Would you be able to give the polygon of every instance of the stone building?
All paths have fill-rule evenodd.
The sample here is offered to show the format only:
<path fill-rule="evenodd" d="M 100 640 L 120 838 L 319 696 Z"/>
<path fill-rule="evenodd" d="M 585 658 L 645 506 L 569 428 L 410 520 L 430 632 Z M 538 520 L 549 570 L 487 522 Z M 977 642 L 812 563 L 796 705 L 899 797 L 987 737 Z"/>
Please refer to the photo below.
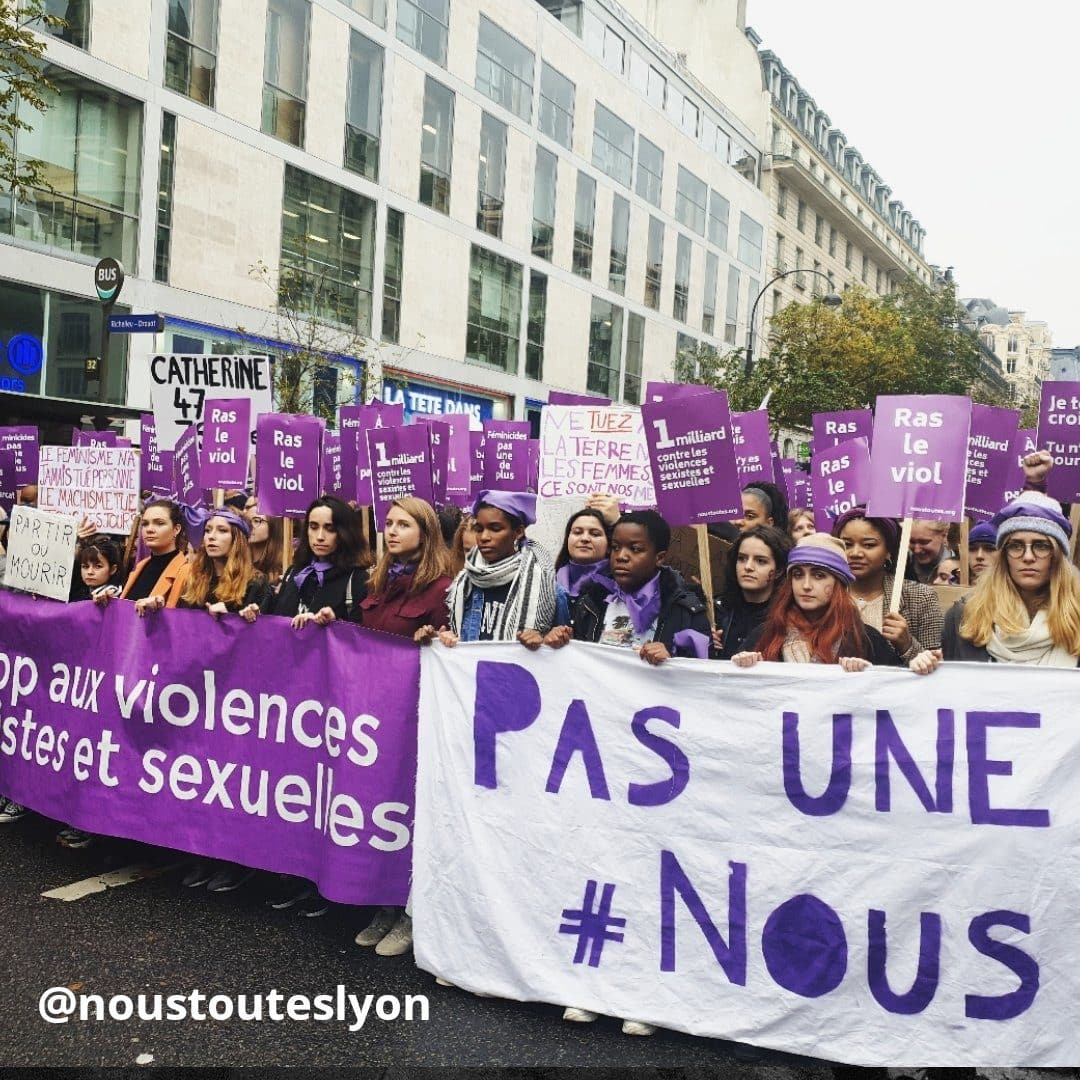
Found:
<path fill-rule="evenodd" d="M 1052 342 L 1050 330 L 1044 321 L 1028 320 L 1024 311 L 1002 308 L 986 297 L 962 300 L 983 344 L 997 357 L 1005 377 L 1012 389 L 1015 402 L 1019 404 L 1038 399 L 1042 382 L 1050 376 Z"/>

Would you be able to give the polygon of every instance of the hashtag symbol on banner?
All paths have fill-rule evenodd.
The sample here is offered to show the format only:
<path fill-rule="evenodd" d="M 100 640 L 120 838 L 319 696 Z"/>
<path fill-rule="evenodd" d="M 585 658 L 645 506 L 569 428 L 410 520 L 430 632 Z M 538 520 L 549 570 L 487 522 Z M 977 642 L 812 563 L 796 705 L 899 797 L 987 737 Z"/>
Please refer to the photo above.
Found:
<path fill-rule="evenodd" d="M 623 942 L 624 934 L 611 929 L 625 927 L 627 919 L 611 916 L 611 908 L 615 885 L 611 883 L 603 884 L 599 906 L 596 902 L 598 883 L 594 880 L 588 880 L 581 909 L 564 909 L 561 916 L 565 921 L 559 928 L 560 933 L 577 935 L 578 939 L 573 962 L 579 964 L 585 961 L 588 951 L 588 966 L 599 967 L 604 943 L 608 941 Z"/>

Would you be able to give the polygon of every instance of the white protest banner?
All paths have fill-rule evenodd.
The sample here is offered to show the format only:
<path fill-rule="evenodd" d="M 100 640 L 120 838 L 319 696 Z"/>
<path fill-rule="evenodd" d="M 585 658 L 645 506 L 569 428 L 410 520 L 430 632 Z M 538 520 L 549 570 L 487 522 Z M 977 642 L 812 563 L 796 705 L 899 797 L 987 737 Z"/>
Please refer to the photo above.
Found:
<path fill-rule="evenodd" d="M 79 517 L 85 516 L 95 523 L 100 532 L 126 534 L 139 510 L 139 492 L 140 468 L 137 450 L 125 447 L 83 446 L 79 447 L 43 445 L 40 449 L 38 489 L 38 508 Z"/>
<path fill-rule="evenodd" d="M 541 427 L 538 494 L 542 499 L 573 495 L 584 497 L 595 492 L 608 492 L 630 507 L 648 508 L 655 505 L 655 494 L 642 417 L 639 409 L 628 407 L 546 406 L 541 412 Z"/>
<path fill-rule="evenodd" d="M 251 417 L 272 411 L 272 378 L 270 357 L 263 355 L 180 355 L 158 354 L 150 360 L 151 396 L 159 449 L 171 451 L 182 432 L 194 422 L 201 429 L 204 401 L 207 396 L 251 399 Z"/>
<path fill-rule="evenodd" d="M 725 663 L 675 660 L 653 670 L 629 650 L 573 643 L 562 650 L 527 651 L 512 643 L 423 649 L 413 889 L 416 962 L 461 987 L 509 999 L 569 1005 L 700 1035 L 734 1040 L 852 1064 L 1066 1066 L 1080 1059 L 1080 1029 L 1073 1020 L 1080 986 L 1080 805 L 1073 790 L 1080 763 L 1080 732 L 1075 721 L 1076 671 L 1021 666 L 947 664 L 929 677 L 882 667 L 852 675 L 832 665 L 761 664 L 746 671 Z"/>
<path fill-rule="evenodd" d="M 12 511 L 7 542 L 7 561 L 4 579 L 4 586 L 67 602 L 69 598 L 77 539 L 77 519 L 68 515 L 49 512 L 25 506 L 15 506 Z"/>

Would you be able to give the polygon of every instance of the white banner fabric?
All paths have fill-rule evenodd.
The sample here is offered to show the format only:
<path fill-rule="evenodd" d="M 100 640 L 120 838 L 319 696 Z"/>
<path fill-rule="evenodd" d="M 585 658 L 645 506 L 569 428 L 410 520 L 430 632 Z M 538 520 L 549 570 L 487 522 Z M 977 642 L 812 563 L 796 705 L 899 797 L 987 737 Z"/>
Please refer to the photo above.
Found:
<path fill-rule="evenodd" d="M 582 644 L 531 653 L 517 644 L 423 649 L 413 898 L 417 963 L 462 987 L 506 998 L 571 1005 L 684 1031 L 860 1065 L 1068 1066 L 1080 1059 L 1080 1029 L 1073 1020 L 1080 991 L 1079 727 L 1076 720 L 1077 672 L 989 665 L 945 665 L 929 678 L 886 668 L 850 675 L 833 666 L 765 664 L 744 671 L 719 662 L 672 661 L 650 669 L 631 651 Z"/>

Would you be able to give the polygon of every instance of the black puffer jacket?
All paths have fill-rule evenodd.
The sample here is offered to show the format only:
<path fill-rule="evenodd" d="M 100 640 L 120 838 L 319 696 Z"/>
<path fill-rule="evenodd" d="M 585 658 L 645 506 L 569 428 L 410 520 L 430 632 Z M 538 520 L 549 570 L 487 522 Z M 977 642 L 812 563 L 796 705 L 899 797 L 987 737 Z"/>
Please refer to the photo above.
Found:
<path fill-rule="evenodd" d="M 297 589 L 292 568 L 288 570 L 276 594 L 269 592 L 262 606 L 262 614 L 271 614 L 292 618 L 301 611 L 316 612 L 325 607 L 332 608 L 337 619 L 361 623 L 361 613 L 360 603 L 367 595 L 367 570 L 360 567 L 349 569 L 335 567 L 327 571 L 322 586 L 318 584 L 316 575 L 312 574 L 306 578 L 301 589 Z"/>

